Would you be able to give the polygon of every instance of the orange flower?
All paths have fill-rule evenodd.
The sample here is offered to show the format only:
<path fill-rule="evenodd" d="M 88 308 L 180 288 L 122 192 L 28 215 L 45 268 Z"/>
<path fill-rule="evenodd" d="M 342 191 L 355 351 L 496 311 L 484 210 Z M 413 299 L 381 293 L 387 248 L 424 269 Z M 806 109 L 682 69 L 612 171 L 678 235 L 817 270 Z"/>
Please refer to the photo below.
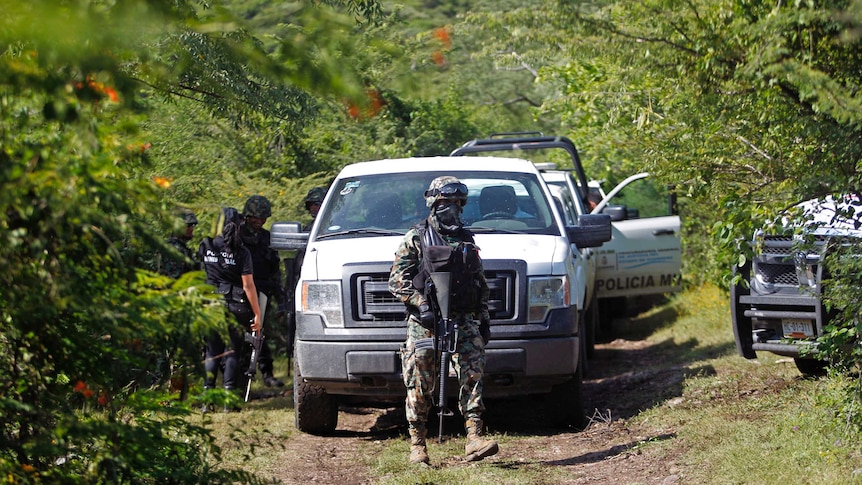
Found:
<path fill-rule="evenodd" d="M 451 49 L 451 40 L 448 28 L 444 27 L 439 28 L 435 29 L 433 33 L 434 37 L 441 41 L 445 49 Z"/>
<path fill-rule="evenodd" d="M 360 111 L 359 107 L 349 102 L 347 112 L 349 116 L 353 119 L 359 119 L 361 114 Z"/>
<path fill-rule="evenodd" d="M 368 90 L 368 96 L 370 100 L 370 105 L 368 113 L 368 117 L 373 117 L 377 115 L 385 104 L 383 99 L 381 98 L 380 93 L 376 90 Z"/>
<path fill-rule="evenodd" d="M 432 59 L 434 63 L 441 67 L 446 63 L 445 57 L 441 51 L 435 51 L 432 55 Z"/>
<path fill-rule="evenodd" d="M 374 89 L 369 89 L 365 92 L 368 98 L 368 108 L 363 112 L 360 107 L 352 103 L 348 103 L 347 112 L 350 117 L 355 120 L 368 118 L 372 118 L 378 114 L 385 104 L 385 102 L 378 91 Z"/>
<path fill-rule="evenodd" d="M 93 396 L 94 392 L 89 388 L 87 384 L 80 380 L 78 380 L 73 388 L 74 392 L 81 393 L 87 400 Z"/>
<path fill-rule="evenodd" d="M 143 153 L 150 149 L 152 145 L 149 143 L 140 143 L 136 144 L 130 144 L 126 146 L 127 151 L 133 152 L 136 151 Z"/>
<path fill-rule="evenodd" d="M 110 402 L 110 398 L 108 397 L 107 393 L 103 391 L 99 396 L 97 400 L 98 404 L 104 407 L 105 406 Z"/>
<path fill-rule="evenodd" d="M 171 180 L 170 179 L 166 177 L 154 176 L 153 181 L 160 187 L 164 189 L 165 189 L 169 188 L 171 184 Z"/>
<path fill-rule="evenodd" d="M 117 103 L 119 102 L 119 98 L 118 94 L 116 90 L 110 87 L 104 87 L 102 90 L 103 93 L 107 95 L 110 101 L 113 102 Z"/>

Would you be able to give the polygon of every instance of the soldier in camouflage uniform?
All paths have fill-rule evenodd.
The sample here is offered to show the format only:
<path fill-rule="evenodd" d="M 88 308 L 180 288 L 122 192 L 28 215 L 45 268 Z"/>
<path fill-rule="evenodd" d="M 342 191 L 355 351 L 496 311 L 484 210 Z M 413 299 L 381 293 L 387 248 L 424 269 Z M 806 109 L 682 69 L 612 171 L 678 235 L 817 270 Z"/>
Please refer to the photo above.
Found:
<path fill-rule="evenodd" d="M 406 304 L 408 315 L 407 338 L 402 350 L 403 378 L 407 389 L 406 412 L 411 442 L 410 463 L 429 464 L 426 446 L 427 417 L 433 398 L 437 362 L 435 350 L 423 344 L 434 336 L 435 317 L 421 288 L 417 288 L 414 279 L 421 270 L 423 239 L 431 231 L 444 244 L 454 247 L 465 240 L 472 243 L 472 234 L 464 228 L 460 216 L 467 199 L 467 189 L 456 177 L 444 176 L 433 180 L 425 193 L 426 205 L 431 210 L 428 218 L 409 230 L 398 248 L 389 279 L 389 291 Z M 483 438 L 482 414 L 485 409 L 482 397 L 485 360 L 485 347 L 490 337 L 490 318 L 487 304 L 489 292 L 480 261 L 477 256 L 478 270 L 470 275 L 479 295 L 474 308 L 451 312 L 451 318 L 459 321 L 456 350 L 452 357 L 459 383 L 459 410 L 464 418 L 467 435 L 465 452 L 469 461 L 481 460 L 498 452 L 497 442 Z"/>
<path fill-rule="evenodd" d="M 198 221 L 194 213 L 188 210 L 183 210 L 178 213 L 185 223 L 185 227 L 183 231 L 170 237 L 166 242 L 174 247 L 184 258 L 180 259 L 164 254 L 158 254 L 157 270 L 162 274 L 176 279 L 186 272 L 193 271 L 199 269 L 199 263 L 195 259 L 195 254 L 187 244 L 193 237 L 194 233 L 194 229 L 198 223 Z"/>

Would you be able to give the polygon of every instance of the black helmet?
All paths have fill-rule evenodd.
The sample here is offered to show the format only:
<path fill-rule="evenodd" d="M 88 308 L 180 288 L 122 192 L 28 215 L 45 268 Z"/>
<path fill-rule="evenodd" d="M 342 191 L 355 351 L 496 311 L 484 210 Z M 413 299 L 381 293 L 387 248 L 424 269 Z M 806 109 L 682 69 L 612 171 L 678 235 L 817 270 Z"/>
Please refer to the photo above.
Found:
<path fill-rule="evenodd" d="M 180 215 L 186 225 L 197 225 L 198 221 L 195 214 L 191 211 L 186 209 L 180 211 Z"/>
<path fill-rule="evenodd" d="M 247 217 L 249 216 L 261 218 L 267 218 L 271 216 L 271 204 L 267 198 L 261 195 L 252 195 L 245 203 L 243 211 L 243 216 Z"/>
<path fill-rule="evenodd" d="M 309 190 L 305 198 L 305 205 L 306 209 L 309 209 L 309 206 L 315 203 L 321 204 L 324 198 L 327 190 L 323 187 L 315 187 Z"/>

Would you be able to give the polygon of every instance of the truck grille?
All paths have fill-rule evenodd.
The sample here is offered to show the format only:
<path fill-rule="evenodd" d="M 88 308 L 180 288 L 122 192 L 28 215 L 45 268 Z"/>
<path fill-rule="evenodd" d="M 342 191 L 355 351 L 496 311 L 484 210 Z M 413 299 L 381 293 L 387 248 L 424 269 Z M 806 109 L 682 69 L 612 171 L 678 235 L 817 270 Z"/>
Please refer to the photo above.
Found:
<path fill-rule="evenodd" d="M 792 287 L 801 286 L 797 275 L 798 273 L 797 262 L 794 256 L 799 249 L 791 236 L 776 236 L 772 235 L 764 237 L 759 255 L 755 262 L 755 273 L 759 281 L 769 285 L 774 285 L 780 287 Z M 806 257 L 808 269 L 816 274 L 818 258 L 811 253 L 810 248 Z M 826 241 L 826 237 L 817 237 L 814 244 L 816 249 L 820 249 Z"/>
<path fill-rule="evenodd" d="M 792 260 L 787 264 L 779 264 L 759 263 L 757 266 L 757 274 L 763 282 L 776 285 L 787 286 L 795 286 L 799 285 L 795 267 Z"/>
<path fill-rule="evenodd" d="M 489 287 L 489 302 L 488 300 L 489 312 L 493 319 L 510 319 L 514 317 L 515 299 L 516 292 L 514 272 L 508 271 L 485 271 L 486 280 Z"/>
<path fill-rule="evenodd" d="M 359 321 L 372 322 L 385 322 L 404 321 L 406 317 L 404 304 L 390 293 L 388 286 L 389 273 L 374 273 L 354 275 L 351 294 L 354 300 L 355 319 Z M 485 271 L 486 277 L 489 288 L 489 311 L 493 319 L 510 319 L 514 317 L 516 288 L 514 271 Z"/>
<path fill-rule="evenodd" d="M 389 292 L 388 285 L 389 273 L 383 273 L 365 275 L 357 275 L 354 280 L 354 288 L 351 294 L 358 297 L 358 303 L 355 307 L 358 313 L 357 320 L 364 321 L 405 321 L 405 305 Z"/>
<path fill-rule="evenodd" d="M 764 239 L 763 247 L 762 251 L 763 255 L 779 256 L 782 255 L 789 256 L 792 254 L 793 240 L 791 236 L 766 236 Z"/>

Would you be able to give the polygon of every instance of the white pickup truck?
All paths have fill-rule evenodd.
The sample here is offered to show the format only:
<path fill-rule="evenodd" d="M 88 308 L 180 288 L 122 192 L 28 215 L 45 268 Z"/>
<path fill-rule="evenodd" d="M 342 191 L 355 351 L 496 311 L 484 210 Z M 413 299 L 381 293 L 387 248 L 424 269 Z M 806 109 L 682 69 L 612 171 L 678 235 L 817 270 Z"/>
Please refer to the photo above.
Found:
<path fill-rule="evenodd" d="M 738 277 L 730 292 L 733 329 L 738 353 L 747 359 L 755 359 L 759 350 L 793 358 L 798 370 L 805 376 L 816 376 L 824 374 L 827 363 L 807 354 L 802 350 L 814 346 L 836 311 L 828 309 L 822 300 L 822 282 L 830 276 L 828 270 L 822 262 L 823 254 L 831 240 L 861 239 L 862 232 L 859 228 L 862 220 L 862 204 L 856 197 L 848 196 L 844 200 L 834 201 L 831 197 L 808 201 L 796 207 L 801 213 L 801 220 L 783 216 L 777 223 L 756 231 L 749 243 L 754 257 L 733 270 Z M 813 240 L 807 245 L 806 239 Z"/>
<path fill-rule="evenodd" d="M 612 338 L 613 310 L 624 308 L 624 298 L 635 296 L 657 295 L 681 290 L 681 252 L 680 219 L 676 212 L 676 202 L 672 193 L 651 183 L 648 172 L 629 176 L 606 194 L 597 182 L 589 180 L 583 170 L 578 151 L 570 139 L 560 136 L 547 136 L 531 133 L 496 134 L 487 139 L 470 141 L 451 154 L 457 155 L 506 152 L 529 158 L 523 153 L 528 151 L 532 159 L 564 159 L 560 162 L 536 162 L 547 185 L 560 188 L 554 191 L 562 217 L 570 224 L 583 214 L 608 214 L 612 222 L 612 240 L 598 248 L 572 247 L 572 251 L 579 252 L 578 259 L 584 261 L 583 278 L 587 282 L 584 300 L 580 306 L 586 326 L 585 352 L 591 357 L 597 335 L 605 339 Z M 588 194 L 591 190 L 599 193 L 603 198 L 593 209 L 588 208 Z"/>
<path fill-rule="evenodd" d="M 369 403 L 400 401 L 405 395 L 398 352 L 406 336 L 405 306 L 388 292 L 388 277 L 396 248 L 408 229 L 429 215 L 423 196 L 431 180 L 442 175 L 456 175 L 470 190 L 462 217 L 480 249 L 489 288 L 492 337 L 486 349 L 485 396 L 489 398 L 551 393 L 546 416 L 556 424 L 580 427 L 586 423 L 581 394 L 581 337 L 585 331 L 580 317 L 586 289 L 580 253 L 571 251 L 572 244 L 582 248 L 599 246 L 612 237 L 609 215 L 580 215 L 577 225 L 566 225 L 557 210 L 547 186 L 533 163 L 521 159 L 493 157 L 430 157 L 361 162 L 345 167 L 332 184 L 309 234 L 301 234 L 297 223 L 272 224 L 272 247 L 279 250 L 303 249 L 305 253 L 296 290 L 296 317 L 294 402 L 297 428 L 309 433 L 328 433 L 336 429 L 338 403 L 361 401 Z"/>

